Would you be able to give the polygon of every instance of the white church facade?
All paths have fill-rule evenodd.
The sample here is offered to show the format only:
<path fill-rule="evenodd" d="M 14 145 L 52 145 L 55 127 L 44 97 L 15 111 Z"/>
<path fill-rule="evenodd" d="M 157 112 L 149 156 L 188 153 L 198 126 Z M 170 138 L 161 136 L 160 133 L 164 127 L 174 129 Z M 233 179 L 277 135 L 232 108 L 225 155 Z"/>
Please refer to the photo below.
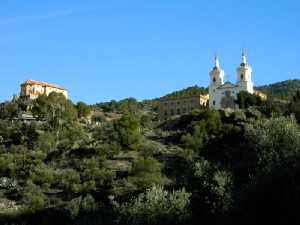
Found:
<path fill-rule="evenodd" d="M 217 109 L 232 108 L 239 108 L 236 104 L 237 94 L 242 91 L 245 91 L 254 94 L 253 84 L 252 79 L 252 68 L 247 62 L 245 51 L 243 51 L 242 56 L 242 60 L 236 71 L 237 73 L 237 80 L 236 85 L 228 81 L 224 82 L 224 72 L 220 65 L 219 59 L 217 55 L 215 57 L 215 65 L 210 73 L 209 97 L 209 108 Z"/>

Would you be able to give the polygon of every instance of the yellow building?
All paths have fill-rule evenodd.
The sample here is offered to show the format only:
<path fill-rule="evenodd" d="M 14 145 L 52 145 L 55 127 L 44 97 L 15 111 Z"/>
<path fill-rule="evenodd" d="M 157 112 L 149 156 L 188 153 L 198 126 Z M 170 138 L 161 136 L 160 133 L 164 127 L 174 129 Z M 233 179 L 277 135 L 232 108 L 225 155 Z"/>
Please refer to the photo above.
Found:
<path fill-rule="evenodd" d="M 260 97 L 262 101 L 266 101 L 267 99 L 267 95 L 263 93 L 260 91 L 255 90 L 254 93 L 255 95 Z"/>
<path fill-rule="evenodd" d="M 55 84 L 48 83 L 39 81 L 32 80 L 28 80 L 21 84 L 21 96 L 27 96 L 31 99 L 35 99 L 40 95 L 48 95 L 53 92 L 59 93 L 63 94 L 67 99 L 68 97 L 68 90 Z"/>
<path fill-rule="evenodd" d="M 159 99 L 158 110 L 159 118 L 163 120 L 169 118 L 175 115 L 180 115 L 187 114 L 196 109 L 207 107 L 208 103 L 209 97 L 208 95 L 195 95 L 191 96 L 186 96 L 170 98 L 168 97 Z"/>

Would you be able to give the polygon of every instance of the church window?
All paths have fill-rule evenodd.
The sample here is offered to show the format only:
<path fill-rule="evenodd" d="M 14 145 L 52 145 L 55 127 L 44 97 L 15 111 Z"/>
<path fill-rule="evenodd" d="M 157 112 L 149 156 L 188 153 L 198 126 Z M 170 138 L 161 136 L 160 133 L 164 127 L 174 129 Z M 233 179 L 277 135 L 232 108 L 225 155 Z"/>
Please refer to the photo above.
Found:
<path fill-rule="evenodd" d="M 214 76 L 213 78 L 213 82 L 215 83 L 216 82 L 216 78 Z"/>
<path fill-rule="evenodd" d="M 241 74 L 241 79 L 245 78 L 244 77 L 244 74 Z"/>

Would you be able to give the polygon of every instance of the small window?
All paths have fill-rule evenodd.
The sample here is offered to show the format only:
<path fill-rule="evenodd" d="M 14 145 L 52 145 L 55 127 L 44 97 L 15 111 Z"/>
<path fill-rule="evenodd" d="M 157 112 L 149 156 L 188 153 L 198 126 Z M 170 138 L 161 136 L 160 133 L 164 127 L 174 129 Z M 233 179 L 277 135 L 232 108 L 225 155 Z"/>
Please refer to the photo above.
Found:
<path fill-rule="evenodd" d="M 217 104 L 215 103 L 217 102 L 213 101 L 213 105 Z"/>
<path fill-rule="evenodd" d="M 215 83 L 216 82 L 216 78 L 214 76 L 213 78 L 213 82 Z"/>
<path fill-rule="evenodd" d="M 241 74 L 241 79 L 244 79 L 244 74 Z"/>

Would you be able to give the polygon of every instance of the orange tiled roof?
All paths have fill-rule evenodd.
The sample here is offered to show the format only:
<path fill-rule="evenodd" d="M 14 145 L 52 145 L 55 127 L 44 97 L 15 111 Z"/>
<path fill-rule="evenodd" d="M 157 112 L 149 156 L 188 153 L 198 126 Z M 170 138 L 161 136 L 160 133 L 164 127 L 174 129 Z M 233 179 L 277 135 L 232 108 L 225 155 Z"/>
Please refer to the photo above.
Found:
<path fill-rule="evenodd" d="M 32 80 L 28 80 L 26 81 L 21 85 L 30 84 L 32 85 L 35 84 L 43 86 L 51 87 L 59 89 L 66 90 L 66 88 L 64 88 L 58 85 L 45 82 L 38 81 Z"/>

